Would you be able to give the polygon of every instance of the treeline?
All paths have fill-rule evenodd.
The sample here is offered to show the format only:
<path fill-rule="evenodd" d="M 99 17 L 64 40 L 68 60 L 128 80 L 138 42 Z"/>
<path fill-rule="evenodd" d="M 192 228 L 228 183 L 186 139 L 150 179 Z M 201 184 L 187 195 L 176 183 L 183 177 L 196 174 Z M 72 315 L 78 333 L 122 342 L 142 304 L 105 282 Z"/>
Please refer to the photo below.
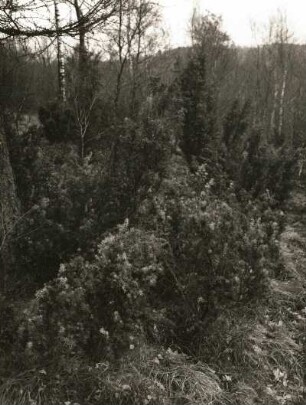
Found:
<path fill-rule="evenodd" d="M 285 323 L 280 325 L 278 338 L 266 343 L 277 305 L 271 289 L 271 279 L 287 277 L 279 253 L 279 237 L 284 225 L 283 205 L 292 187 L 303 179 L 306 74 L 303 70 L 306 47 L 292 44 L 282 21 L 271 30 L 270 42 L 257 48 L 243 49 L 235 47 L 222 29 L 221 20 L 213 15 L 195 16 L 192 25 L 192 47 L 154 53 L 152 31 L 157 14 L 151 2 L 141 2 L 138 9 L 118 8 L 110 38 L 110 59 L 106 60 L 80 43 L 65 61 L 65 81 L 59 76 L 58 59 L 47 58 L 45 53 L 34 56 L 11 40 L 0 49 L 1 128 L 0 199 L 1 275 L 0 328 L 1 356 L 0 370 L 2 403 L 57 404 L 61 403 L 112 404 L 211 404 L 300 403 L 303 377 L 299 342 L 294 341 Z M 274 377 L 276 368 L 286 371 L 286 385 L 280 384 Z"/>

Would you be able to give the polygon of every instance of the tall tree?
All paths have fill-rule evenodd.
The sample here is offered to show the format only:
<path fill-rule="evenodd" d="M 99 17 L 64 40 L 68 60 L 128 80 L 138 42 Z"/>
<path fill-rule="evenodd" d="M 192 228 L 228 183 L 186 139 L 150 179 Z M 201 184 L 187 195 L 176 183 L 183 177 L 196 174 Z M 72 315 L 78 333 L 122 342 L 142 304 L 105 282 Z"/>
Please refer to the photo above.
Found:
<path fill-rule="evenodd" d="M 193 45 L 189 61 L 181 77 L 181 86 L 182 106 L 184 111 L 183 130 L 181 146 L 190 165 L 194 159 L 199 162 L 213 158 L 212 152 L 216 155 L 218 148 L 217 142 L 218 124 L 217 116 L 218 104 L 218 89 L 223 78 L 226 67 L 229 39 L 226 33 L 222 31 L 220 18 L 210 14 L 205 16 L 193 16 L 192 24 L 192 33 Z"/>
<path fill-rule="evenodd" d="M 58 0 L 54 0 L 55 22 L 55 24 L 57 32 L 56 36 L 57 46 L 57 52 L 58 74 L 58 91 L 59 101 L 63 103 L 67 102 L 66 101 L 66 97 L 65 74 L 65 68 L 63 50 L 62 35 L 60 25 L 60 17 L 58 5 Z"/>

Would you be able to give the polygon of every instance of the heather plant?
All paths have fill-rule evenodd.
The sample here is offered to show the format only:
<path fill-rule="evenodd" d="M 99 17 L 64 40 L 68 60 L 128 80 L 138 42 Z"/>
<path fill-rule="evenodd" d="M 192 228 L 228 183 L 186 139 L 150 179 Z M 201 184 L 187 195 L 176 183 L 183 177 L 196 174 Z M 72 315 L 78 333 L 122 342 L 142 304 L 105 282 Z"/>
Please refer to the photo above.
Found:
<path fill-rule="evenodd" d="M 114 359 L 127 350 L 133 350 L 144 333 L 144 329 L 151 316 L 151 296 L 156 287 L 158 280 L 165 270 L 164 264 L 167 253 L 163 240 L 147 232 L 131 228 L 125 222 L 116 233 L 109 234 L 99 245 L 95 259 L 91 262 L 86 261 L 81 257 L 77 257 L 68 263 L 62 264 L 56 278 L 37 291 L 36 296 L 25 313 L 25 319 L 19 330 L 20 338 L 24 345 L 28 359 L 43 358 L 47 361 L 58 357 L 68 358 L 77 355 L 95 359 Z"/>
<path fill-rule="evenodd" d="M 278 251 L 278 238 L 280 227 L 277 216 L 272 211 L 250 201 L 243 203 L 237 199 L 233 184 L 225 190 L 222 198 L 214 193 L 214 180 L 210 178 L 204 166 L 200 166 L 195 174 L 182 170 L 175 180 L 166 178 L 161 185 L 159 194 L 144 200 L 134 221 L 142 226 L 138 228 L 129 228 L 128 221 L 103 239 L 93 260 L 88 260 L 80 256 L 61 266 L 58 276 L 39 291 L 28 310 L 20 333 L 25 347 L 31 346 L 28 355 L 42 356 L 44 352 L 49 359 L 62 353 L 63 358 L 76 355 L 107 358 L 115 358 L 144 338 L 156 342 L 170 342 L 191 347 L 205 331 L 208 324 L 214 321 L 225 307 L 254 302 L 266 294 L 269 284 L 269 277 L 275 273 L 279 264 Z"/>
<path fill-rule="evenodd" d="M 155 230 L 168 238 L 172 254 L 172 265 L 167 273 L 163 276 L 162 293 L 168 302 L 166 313 L 173 322 L 172 338 L 184 340 L 184 344 L 192 346 L 191 342 L 205 331 L 207 323 L 212 322 L 227 306 L 250 302 L 264 296 L 269 286 L 269 277 L 276 271 L 279 264 L 278 249 L 278 237 L 280 230 L 278 214 L 274 213 L 262 204 L 255 204 L 249 200 L 242 202 L 237 199 L 233 184 L 223 190 L 222 198 L 218 186 L 218 196 L 214 191 L 214 179 L 210 178 L 204 166 L 200 166 L 196 173 L 190 174 L 187 170 L 173 180 L 168 178 L 161 187 L 162 191 L 156 199 L 156 195 L 151 202 L 147 201 L 143 208 L 145 215 L 150 214 L 156 218 L 145 226 L 154 226 Z"/>

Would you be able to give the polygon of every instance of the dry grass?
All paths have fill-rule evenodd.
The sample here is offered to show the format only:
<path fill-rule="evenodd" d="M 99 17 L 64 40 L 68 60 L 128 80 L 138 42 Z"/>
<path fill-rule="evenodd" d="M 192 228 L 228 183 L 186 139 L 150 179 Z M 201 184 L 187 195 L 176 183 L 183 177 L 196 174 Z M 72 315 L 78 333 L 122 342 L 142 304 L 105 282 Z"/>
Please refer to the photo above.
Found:
<path fill-rule="evenodd" d="M 271 280 L 271 290 L 272 290 L 276 300 L 280 303 L 284 303 L 284 305 L 292 304 L 305 298 L 305 288 L 300 281 L 295 279 L 292 279 L 287 281 L 275 280 Z"/>
<path fill-rule="evenodd" d="M 280 249 L 283 261 L 286 274 L 288 278 L 298 280 L 303 284 L 306 280 L 306 241 L 305 237 L 295 230 L 292 226 L 288 225 L 285 230 L 282 234 L 280 242 Z"/>
<path fill-rule="evenodd" d="M 213 370 L 205 364 L 200 363 L 194 364 L 184 355 L 174 352 L 143 345 L 130 351 L 118 364 L 110 366 L 106 363 L 100 364 L 81 370 L 77 370 L 75 375 L 61 374 L 61 380 L 59 384 L 55 374 L 44 374 L 43 370 L 25 373 L 15 378 L 8 380 L 0 388 L 0 405 L 58 405 L 66 403 L 79 403 L 89 405 L 135 405 L 139 404 L 148 405 L 177 405 L 181 404 L 188 405 L 216 405 L 228 403 L 224 391 L 221 387 L 221 381 Z M 75 392 L 76 383 L 76 379 L 80 379 L 79 392 Z"/>
<path fill-rule="evenodd" d="M 306 308 L 306 234 L 303 227 L 297 222 L 291 226 L 287 226 L 281 237 L 280 250 L 285 270 L 282 279 L 271 280 L 269 297 L 261 306 L 229 310 L 216 322 L 208 332 L 209 337 L 205 342 L 207 347 L 202 354 L 202 358 L 211 360 L 215 369 L 230 376 L 230 381 L 226 381 L 224 385 L 230 397 L 230 404 L 243 405 L 264 404 L 275 405 L 293 405 L 305 403 L 304 393 L 303 342 L 306 330 L 306 312 L 301 308 Z M 218 342 L 212 355 L 208 355 L 209 348 L 213 347 L 213 341 Z"/>
<path fill-rule="evenodd" d="M 43 389 L 44 384 L 40 380 L 31 370 L 16 377 L 8 379 L 6 381 L 0 388 L 0 405 L 40 405 L 44 404 L 47 399 L 44 394 Z M 55 402 L 51 402 L 52 405 Z"/>
<path fill-rule="evenodd" d="M 274 311 L 275 302 L 268 300 L 267 304 L 256 309 L 244 308 L 233 311 L 228 310 L 211 328 L 208 332 L 208 337 L 205 341 L 200 356 L 211 364 L 221 377 L 223 388 L 227 393 L 231 405 L 257 404 L 282 405 L 298 404 L 302 399 L 303 387 L 303 348 L 299 341 L 298 330 L 284 312 L 281 320 L 279 312 Z M 218 342 L 214 348 L 214 342 Z"/>
<path fill-rule="evenodd" d="M 216 376 L 212 369 L 201 364 L 187 364 L 174 364 L 168 368 L 160 369 L 156 370 L 154 377 L 156 380 L 161 381 L 167 392 L 168 397 L 173 399 L 173 402 L 184 400 L 184 403 L 189 404 L 212 404 L 217 402 L 223 397 L 219 379 Z"/>
<path fill-rule="evenodd" d="M 108 396 L 108 400 L 114 400 L 114 393 L 116 394 L 114 403 L 139 404 L 155 404 L 176 405 L 180 404 L 201 405 L 210 405 L 224 403 L 228 403 L 221 387 L 221 382 L 214 371 L 206 365 L 201 363 L 194 364 L 185 356 L 170 350 L 166 351 L 153 348 L 144 345 L 122 361 L 122 366 L 118 372 L 109 376 L 101 396 L 105 398 Z"/>

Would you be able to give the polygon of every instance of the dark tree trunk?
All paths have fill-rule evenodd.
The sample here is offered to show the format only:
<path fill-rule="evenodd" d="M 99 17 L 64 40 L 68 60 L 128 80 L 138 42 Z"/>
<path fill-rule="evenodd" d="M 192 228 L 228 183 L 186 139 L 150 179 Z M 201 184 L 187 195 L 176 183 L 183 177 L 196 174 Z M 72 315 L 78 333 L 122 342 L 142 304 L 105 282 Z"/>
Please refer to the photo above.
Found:
<path fill-rule="evenodd" d="M 15 258 L 13 244 L 13 231 L 20 214 L 19 204 L 14 176 L 10 160 L 5 131 L 4 132 L 0 126 L 0 291 L 4 291 L 7 279 L 14 269 L 15 265 Z"/>
<path fill-rule="evenodd" d="M 87 52 L 86 47 L 86 29 L 82 26 L 83 14 L 82 10 L 79 4 L 78 0 L 74 0 L 74 6 L 79 24 L 79 46 L 78 50 L 79 56 L 79 69 L 80 77 L 81 81 L 82 79 L 86 73 L 85 71 L 86 69 Z"/>

